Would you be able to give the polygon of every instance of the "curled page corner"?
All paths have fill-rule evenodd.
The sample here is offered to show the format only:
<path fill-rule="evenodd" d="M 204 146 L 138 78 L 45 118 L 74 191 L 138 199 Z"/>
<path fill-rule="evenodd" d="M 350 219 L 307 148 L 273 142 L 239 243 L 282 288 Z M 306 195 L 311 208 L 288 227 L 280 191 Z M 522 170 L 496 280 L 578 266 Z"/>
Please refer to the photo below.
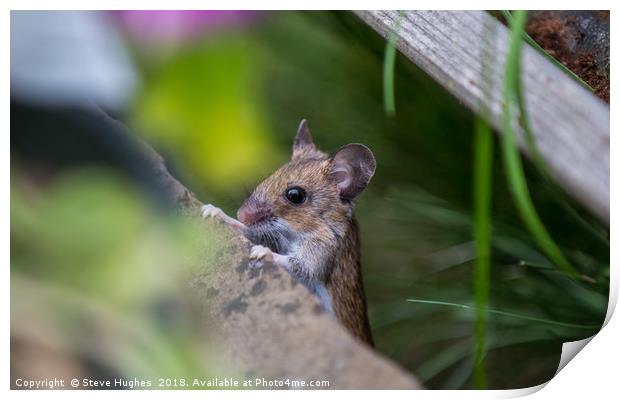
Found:
<path fill-rule="evenodd" d="M 554 375 L 554 377 L 559 374 L 562 369 L 606 326 L 613 315 L 615 310 L 618 298 L 618 281 L 614 279 L 610 279 L 610 288 L 608 302 L 608 307 L 605 319 L 602 326 L 596 334 L 584 339 L 576 341 L 563 343 L 560 361 L 557 369 Z"/>
<path fill-rule="evenodd" d="M 509 390 L 507 398 L 512 398 L 521 397 L 533 394 L 543 389 L 554 377 L 558 375 L 563 368 L 590 342 L 595 335 L 578 341 L 576 341 L 563 343 L 561 355 L 558 367 L 552 378 L 545 382 L 539 385 L 526 388 Z"/>
<path fill-rule="evenodd" d="M 585 347 L 592 339 L 595 335 L 581 340 L 571 342 L 567 342 L 563 343 L 560 361 L 557 369 L 554 375 L 555 376 Z"/>

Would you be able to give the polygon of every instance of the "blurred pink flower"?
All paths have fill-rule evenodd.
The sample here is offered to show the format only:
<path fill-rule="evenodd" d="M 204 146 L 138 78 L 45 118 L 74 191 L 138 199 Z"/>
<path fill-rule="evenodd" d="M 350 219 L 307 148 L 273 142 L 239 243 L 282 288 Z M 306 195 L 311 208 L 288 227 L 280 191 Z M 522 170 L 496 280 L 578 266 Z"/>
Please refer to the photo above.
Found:
<path fill-rule="evenodd" d="M 210 31 L 232 26 L 243 26 L 255 20 L 260 13 L 256 11 L 228 11 L 224 10 L 212 11 L 201 10 L 197 11 L 173 10 L 159 11 L 155 10 L 118 11 L 114 13 L 120 20 L 124 28 L 133 39 L 154 42 L 178 42 L 196 38 L 204 35 Z"/>

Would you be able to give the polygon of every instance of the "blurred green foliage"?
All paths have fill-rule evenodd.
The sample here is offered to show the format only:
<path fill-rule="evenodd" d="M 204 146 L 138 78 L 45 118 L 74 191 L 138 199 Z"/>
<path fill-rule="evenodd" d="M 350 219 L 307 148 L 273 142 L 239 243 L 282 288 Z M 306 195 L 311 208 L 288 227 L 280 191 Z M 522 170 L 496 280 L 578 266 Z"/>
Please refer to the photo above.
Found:
<path fill-rule="evenodd" d="M 218 365 L 200 334 L 201 328 L 192 321 L 197 320 L 192 302 L 185 293 L 199 256 L 218 242 L 194 221 L 159 214 L 149 207 L 147 199 L 128 183 L 104 170 L 84 169 L 62 175 L 55 179 L 43 190 L 18 173 L 13 176 L 11 190 L 11 325 L 16 338 L 39 341 L 52 351 L 71 349 L 70 353 L 114 376 L 156 380 L 162 377 L 209 377 Z"/>
<path fill-rule="evenodd" d="M 181 156 L 180 162 L 189 177 L 199 187 L 203 185 L 216 191 L 237 192 L 246 184 L 248 177 L 255 178 L 255 170 L 266 165 L 273 168 L 282 157 L 267 130 L 261 104 L 258 100 L 256 90 L 255 50 L 248 38 L 238 35 L 230 35 L 215 41 L 203 42 L 181 52 L 152 67 L 147 76 L 153 75 L 137 103 L 135 117 L 141 130 L 152 143 Z"/>

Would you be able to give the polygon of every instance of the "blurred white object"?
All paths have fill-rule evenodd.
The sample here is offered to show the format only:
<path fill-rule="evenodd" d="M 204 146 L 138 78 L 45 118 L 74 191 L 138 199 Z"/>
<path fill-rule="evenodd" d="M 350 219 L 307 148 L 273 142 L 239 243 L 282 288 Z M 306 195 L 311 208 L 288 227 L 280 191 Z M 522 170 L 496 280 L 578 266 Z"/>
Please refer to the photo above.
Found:
<path fill-rule="evenodd" d="M 121 110 L 130 99 L 137 85 L 137 75 L 119 34 L 104 12 L 93 11 L 11 11 L 11 96 L 16 99 L 45 106 L 79 106 L 90 102 L 110 110 Z"/>

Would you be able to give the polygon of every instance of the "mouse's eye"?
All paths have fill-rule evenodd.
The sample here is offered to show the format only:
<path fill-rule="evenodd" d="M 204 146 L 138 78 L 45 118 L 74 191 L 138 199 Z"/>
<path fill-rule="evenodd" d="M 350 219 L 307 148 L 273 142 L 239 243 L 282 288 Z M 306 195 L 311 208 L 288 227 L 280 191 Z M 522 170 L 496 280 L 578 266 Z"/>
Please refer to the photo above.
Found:
<path fill-rule="evenodd" d="M 292 203 L 296 205 L 298 205 L 302 204 L 305 200 L 307 196 L 305 190 L 302 188 L 297 186 L 293 186 L 295 187 L 288 188 L 285 193 L 285 197 Z"/>

